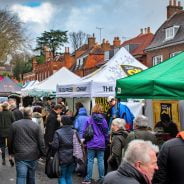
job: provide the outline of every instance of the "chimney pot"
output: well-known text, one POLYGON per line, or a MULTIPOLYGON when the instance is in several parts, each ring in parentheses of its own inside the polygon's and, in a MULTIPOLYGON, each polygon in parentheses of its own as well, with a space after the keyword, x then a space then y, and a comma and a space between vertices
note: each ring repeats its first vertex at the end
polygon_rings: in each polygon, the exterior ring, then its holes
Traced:
POLYGON ((170 0, 169 3, 170 7, 172 4, 172 0, 170 0))
POLYGON ((147 28, 144 28, 144 34, 148 33, 147 32, 147 28))
POLYGON ((178 7, 182 6, 181 5, 181 2, 179 0, 178 2, 178 7))
POLYGON ((176 0, 173 1, 174 4, 172 5, 176 6, 176 0))
POLYGON ((105 43, 105 38, 103 38, 102 43, 105 43))
POLYGON ((141 34, 143 34, 143 28, 140 29, 141 34))
POLYGON ((150 27, 147 28, 147 33, 148 33, 152 32, 150 31, 150 27))

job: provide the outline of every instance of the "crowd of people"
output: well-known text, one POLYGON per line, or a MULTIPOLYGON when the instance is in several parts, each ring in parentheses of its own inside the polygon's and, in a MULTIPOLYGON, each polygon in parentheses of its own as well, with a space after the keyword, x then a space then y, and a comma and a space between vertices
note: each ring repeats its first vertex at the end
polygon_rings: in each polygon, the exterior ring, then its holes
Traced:
POLYGON ((6 102, 0 104, 0 145, 2 157, 2 165, 6 165, 6 147, 8 147, 8 159, 11 166, 16 166, 17 177, 16 184, 35 183, 35 173, 38 159, 44 160, 50 148, 54 153, 58 152, 59 157, 60 173, 58 180, 58 184, 72 184, 72 176, 75 171, 77 175, 84 177, 83 184, 91 184, 93 181, 93 171, 94 159, 97 158, 99 178, 96 183, 113 184, 127 184, 131 183, 150 184, 176 184, 184 184, 184 176, 182 172, 184 165, 182 157, 184 146, 184 132, 179 133, 176 125, 167 114, 161 114, 161 119, 152 130, 149 126, 149 118, 143 115, 134 116, 130 109, 125 105, 120 103, 115 97, 111 96, 106 99, 109 105, 109 112, 104 112, 103 107, 99 104, 95 104, 90 115, 88 114, 86 109, 80 101, 75 104, 75 114, 69 110, 62 99, 58 99, 56 104, 49 99, 46 106, 39 102, 35 102, 31 107, 25 107, 18 108, 15 99, 10 99, 6 102), (73 154, 73 137, 75 130, 80 140, 81 146, 84 152, 84 163, 80 165, 76 161, 76 159, 73 154), (162 136, 164 141, 159 141, 162 136))

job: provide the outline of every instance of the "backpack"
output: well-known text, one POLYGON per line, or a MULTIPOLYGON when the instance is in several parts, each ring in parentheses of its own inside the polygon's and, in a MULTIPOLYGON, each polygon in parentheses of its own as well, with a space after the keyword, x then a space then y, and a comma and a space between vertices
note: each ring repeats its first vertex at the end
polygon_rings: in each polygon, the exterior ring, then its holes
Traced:
POLYGON ((94 135, 94 132, 92 124, 89 124, 85 131, 84 132, 83 138, 85 139, 85 142, 87 142, 93 139, 94 135))

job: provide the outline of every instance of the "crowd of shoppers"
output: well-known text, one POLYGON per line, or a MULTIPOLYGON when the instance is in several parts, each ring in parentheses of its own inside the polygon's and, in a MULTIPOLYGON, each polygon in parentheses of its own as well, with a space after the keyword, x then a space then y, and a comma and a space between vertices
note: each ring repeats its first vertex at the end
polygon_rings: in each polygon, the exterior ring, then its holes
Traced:
POLYGON ((161 115, 161 121, 156 124, 155 128, 156 132, 150 129, 148 116, 140 115, 135 117, 127 106, 121 103, 114 97, 110 96, 107 100, 109 107, 107 114, 100 104, 95 104, 90 116, 82 102, 76 102, 75 116, 66 106, 63 99, 58 99, 57 103, 50 101, 45 106, 40 102, 34 102, 33 106, 19 109, 14 99, 10 99, 2 104, 0 104, 0 151, 2 155, 2 164, 6 166, 6 159, 5 155, 7 145, 10 164, 13 166, 15 161, 17 176, 17 184, 21 184, 26 182, 35 184, 35 174, 37 162, 40 158, 44 159, 48 150, 51 149, 53 154, 58 151, 60 168, 60 176, 58 176, 58 184, 72 184, 72 175, 76 170, 76 165, 78 168, 78 163, 73 154, 73 137, 76 130, 81 147, 84 153, 83 163, 85 176, 82 184, 93 184, 93 168, 95 156, 97 159, 99 177, 97 183, 111 184, 122 183, 124 184, 133 183, 149 184, 172 183, 178 178, 178 184, 183 183, 184 179, 182 173, 183 166, 182 153, 184 135, 181 131, 175 139, 178 132, 177 126, 166 113, 161 115), (169 134, 169 141, 160 146, 157 135, 161 132, 169 134), (157 162, 158 145, 161 149, 158 158, 158 167, 157 162))

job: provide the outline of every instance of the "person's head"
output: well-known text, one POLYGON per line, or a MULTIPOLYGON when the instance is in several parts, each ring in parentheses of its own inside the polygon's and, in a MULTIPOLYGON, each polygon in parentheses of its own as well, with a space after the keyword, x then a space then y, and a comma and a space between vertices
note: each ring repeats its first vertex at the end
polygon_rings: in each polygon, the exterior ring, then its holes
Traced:
POLYGON ((73 125, 73 120, 71 116, 67 115, 63 115, 61 118, 61 123, 64 125, 73 125))
POLYGON ((56 105, 55 105, 53 109, 54 109, 54 110, 57 114, 61 114, 63 107, 62 105, 58 104, 56 105))
POLYGON ((114 96, 109 96, 107 99, 107 101, 110 106, 114 106, 116 104, 116 100, 114 96))
POLYGON ((81 102, 77 102, 75 105, 76 111, 78 111, 81 107, 85 107, 84 106, 81 102))
POLYGON ((24 118, 32 118, 32 112, 33 112, 31 107, 25 107, 23 111, 23 114, 24 118))
POLYGON ((42 112, 42 107, 40 106, 36 106, 33 108, 33 112, 37 112, 41 114, 42 112))
POLYGON ((3 112, 5 110, 9 110, 9 103, 7 102, 3 102, 2 107, 3 112))
POLYGON ((146 128, 148 127, 148 123, 149 123, 148 117, 147 117, 143 115, 138 115, 134 120, 134 127, 135 129, 146 128))
POLYGON ((126 124, 125 120, 120 118, 117 118, 113 120, 111 126, 111 130, 113 131, 117 131, 121 129, 126 130, 125 126, 126 124))
POLYGON ((164 113, 160 115, 160 118, 162 122, 170 122, 171 120, 169 115, 165 113, 164 113))
POLYGON ((102 114, 104 111, 102 105, 98 104, 94 104, 96 105, 92 108, 92 113, 102 114))
POLYGON ((9 98, 8 101, 9 105, 15 105, 16 107, 16 100, 13 98, 9 98))
POLYGON ((158 146, 157 146, 153 144, 149 141, 146 141, 137 139, 132 141, 128 144, 128 147, 125 153, 123 160, 127 162, 131 165, 135 167, 138 171, 144 174, 151 180, 152 180, 155 170, 158 170, 157 159, 156 153, 157 154, 159 150, 158 146))
POLYGON ((10 98, 9 100, 8 98, 9 107, 11 110, 16 108, 17 107, 16 100, 12 98, 10 98))

